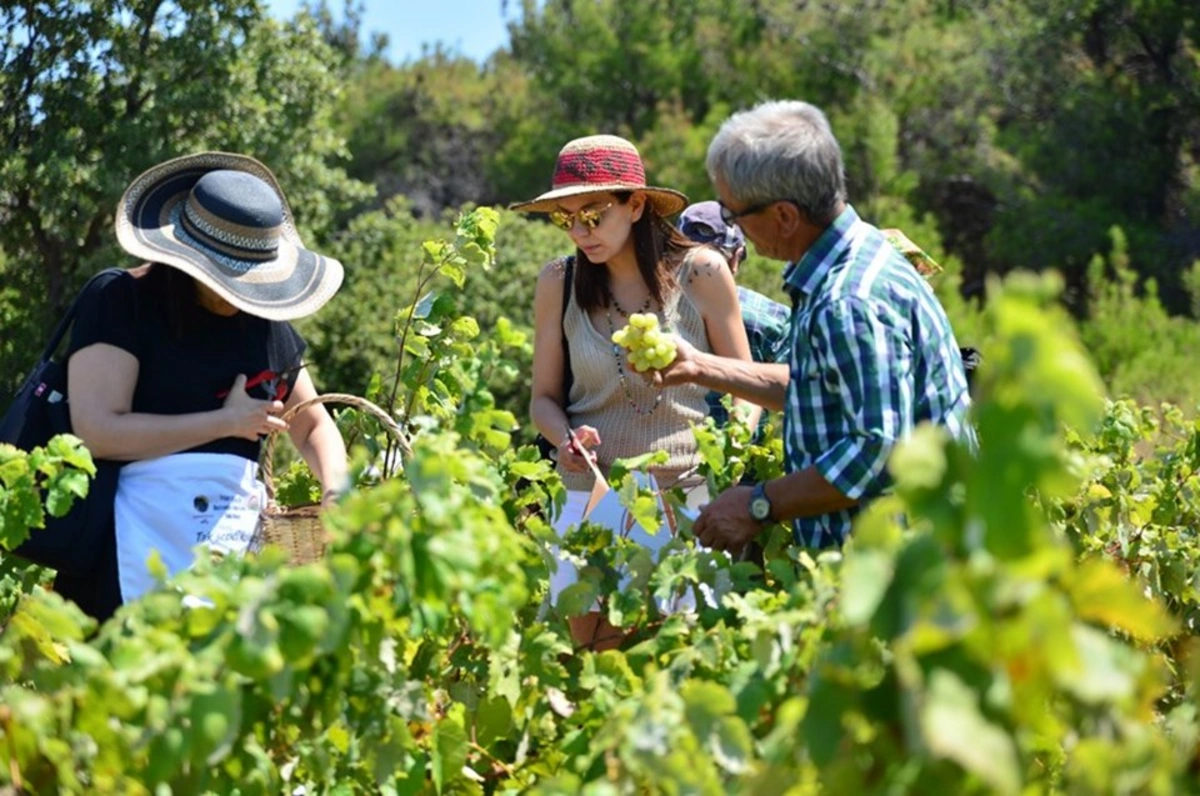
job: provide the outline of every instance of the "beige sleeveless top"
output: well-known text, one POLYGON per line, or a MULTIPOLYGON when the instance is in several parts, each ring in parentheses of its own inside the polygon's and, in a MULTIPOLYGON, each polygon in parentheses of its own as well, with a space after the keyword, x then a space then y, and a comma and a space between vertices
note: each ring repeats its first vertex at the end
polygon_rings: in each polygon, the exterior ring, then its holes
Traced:
MULTIPOLYGON (((598 431, 602 444, 595 449, 601 471, 606 473, 614 460, 664 449, 670 457, 665 465, 653 470, 661 488, 671 485, 681 474, 699 464, 698 449, 689 426, 703 422, 708 412, 705 388, 695 385, 679 385, 657 390, 625 363, 624 349, 615 351, 607 321, 599 329, 579 306, 572 289, 563 322, 574 377, 566 412, 573 428, 588 424, 598 431), (655 409, 655 398, 660 391, 663 397, 655 409), (618 356, 624 376, 618 368, 618 356)), ((663 328, 678 334, 701 352, 711 352, 703 319, 684 289, 691 266, 690 250, 676 276, 681 287, 669 298, 659 320, 663 328)), ((594 479, 590 473, 567 473, 560 470, 564 483, 569 490, 591 491, 594 479)), ((613 324, 618 329, 625 325, 625 318, 614 311, 613 324)))

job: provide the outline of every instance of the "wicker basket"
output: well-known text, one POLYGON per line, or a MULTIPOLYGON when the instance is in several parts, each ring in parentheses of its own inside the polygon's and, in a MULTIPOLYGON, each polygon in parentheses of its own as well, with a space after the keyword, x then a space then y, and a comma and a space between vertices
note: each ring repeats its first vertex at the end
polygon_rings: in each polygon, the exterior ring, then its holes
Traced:
MULTIPOLYGON (((327 544, 327 535, 321 519, 322 505, 314 504, 291 507, 281 507, 276 503, 273 479, 273 460, 274 444, 278 431, 268 435, 264 449, 261 470, 267 496, 267 504, 262 512, 259 527, 250 549, 257 550, 266 545, 276 545, 287 551, 292 564, 308 563, 323 558, 327 544)), ((297 404, 281 416, 286 422, 303 410, 313 405, 329 403, 347 404, 370 414, 380 420, 399 445, 403 457, 411 452, 402 430, 388 413, 369 401, 349 394, 329 393, 297 404)))

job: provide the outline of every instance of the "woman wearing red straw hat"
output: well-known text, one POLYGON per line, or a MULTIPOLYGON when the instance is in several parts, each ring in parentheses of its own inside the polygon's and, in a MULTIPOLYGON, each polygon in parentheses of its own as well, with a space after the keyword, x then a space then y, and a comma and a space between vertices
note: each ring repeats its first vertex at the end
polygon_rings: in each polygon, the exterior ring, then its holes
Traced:
POLYGON ((244 552, 254 533, 264 496, 256 471, 261 439, 272 431, 286 429, 330 497, 345 487, 347 454, 337 428, 323 406, 311 406, 286 424, 278 417, 287 408, 317 395, 301 358, 306 345, 288 321, 314 313, 336 293, 344 277, 341 263, 303 247, 281 188, 267 168, 251 157, 208 151, 162 163, 137 177, 126 190, 117 209, 116 234, 121 247, 146 265, 103 273, 91 281, 78 300, 68 351, 67 377, 72 427, 97 459, 121 462, 110 531, 91 574, 57 578, 55 589, 100 620, 156 584, 146 562, 155 551, 170 574, 190 566, 197 544, 226 553, 244 552))
MULTIPOLYGON (((548 213, 552 222, 568 234, 577 249, 569 268, 567 257, 545 265, 538 279, 535 297, 535 347, 531 407, 532 420, 544 437, 557 447, 558 468, 569 491, 567 505, 554 524, 559 533, 581 520, 594 482, 593 463, 604 473, 615 459, 666 450, 668 461, 652 473, 661 487, 694 487, 702 481, 692 474, 700 459, 690 425, 702 423, 707 414, 705 389, 690 384, 659 391, 630 368, 624 353, 610 338, 634 313, 655 313, 664 327, 700 349, 749 361, 750 353, 739 310, 733 278, 717 251, 695 245, 665 220, 688 204, 685 195, 667 188, 647 186, 643 162, 633 143, 612 135, 596 135, 570 141, 558 155, 551 190, 530 201, 512 205, 518 211, 548 213), (570 373, 569 390, 564 384, 564 373, 570 373)), ((593 641, 606 633, 597 613, 571 620, 576 640, 593 641)), ((573 567, 564 560, 551 580, 551 598, 575 579, 573 567)), ((619 643, 619 634, 614 632, 608 646, 619 643)), ((698 501, 704 497, 698 488, 692 493, 698 501)))

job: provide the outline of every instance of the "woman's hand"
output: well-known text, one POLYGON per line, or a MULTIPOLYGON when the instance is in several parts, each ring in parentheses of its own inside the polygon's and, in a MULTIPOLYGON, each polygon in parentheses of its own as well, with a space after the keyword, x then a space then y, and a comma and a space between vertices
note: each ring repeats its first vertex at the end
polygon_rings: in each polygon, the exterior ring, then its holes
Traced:
POLYGON ((327 510, 338 504, 348 490, 331 488, 324 491, 321 500, 321 508, 327 510))
POLYGON ((86 385, 87 389, 74 389, 70 403, 71 420, 77 435, 83 439, 94 458, 121 461, 138 461, 166 456, 217 440, 232 437, 257 441, 260 435, 283 423, 276 416, 279 412, 279 403, 255 400, 245 392, 246 377, 239 378, 224 405, 213 404, 212 410, 170 415, 135 412, 131 407, 140 372, 139 360, 132 354, 111 344, 96 343, 76 351, 68 360, 68 382, 72 385, 86 385))
POLYGON ((269 401, 252 398, 245 389, 247 379, 245 375, 238 375, 222 408, 229 425, 229 436, 255 441, 273 431, 286 431, 290 426, 278 417, 285 410, 281 401, 269 401))
POLYGON ((558 460, 564 471, 573 473, 590 472, 589 460, 596 462, 596 454, 590 449, 601 445, 601 440, 597 430, 590 426, 582 426, 573 430, 574 437, 582 448, 578 448, 570 436, 566 437, 557 449, 558 455, 558 460))
POLYGON ((324 406, 313 401, 318 395, 307 368, 301 368, 296 377, 292 391, 285 406, 285 411, 292 411, 302 404, 308 405, 292 415, 289 432, 293 443, 322 485, 321 508, 328 509, 338 502, 349 491, 351 484, 347 466, 347 455, 343 439, 335 423, 324 406))

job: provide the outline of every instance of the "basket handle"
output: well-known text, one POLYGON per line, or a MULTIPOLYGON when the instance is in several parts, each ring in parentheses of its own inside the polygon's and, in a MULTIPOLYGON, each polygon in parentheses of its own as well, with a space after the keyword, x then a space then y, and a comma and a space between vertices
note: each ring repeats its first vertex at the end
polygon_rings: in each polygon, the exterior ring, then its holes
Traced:
MULTIPOLYGON (((390 414, 368 400, 351 394, 335 393, 328 393, 300 402, 283 413, 280 418, 287 422, 300 412, 312 406, 329 403, 339 403, 348 405, 364 411, 378 419, 396 440, 403 454, 411 456, 411 448, 402 430, 390 414)), ((265 441, 261 466, 262 478, 267 494, 268 504, 274 504, 275 490, 273 482, 273 455, 276 436, 281 432, 277 430, 269 433, 265 441)))

